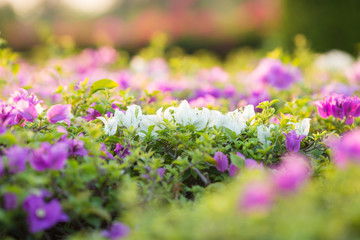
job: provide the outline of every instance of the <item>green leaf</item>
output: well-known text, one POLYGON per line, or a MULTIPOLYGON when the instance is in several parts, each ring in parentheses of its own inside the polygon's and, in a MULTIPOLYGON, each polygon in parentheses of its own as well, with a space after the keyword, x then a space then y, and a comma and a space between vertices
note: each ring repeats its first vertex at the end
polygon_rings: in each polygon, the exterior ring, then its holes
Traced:
POLYGON ((230 159, 233 164, 237 167, 241 169, 245 167, 245 159, 240 156, 239 156, 235 153, 231 153, 230 155, 230 159))
POLYGON ((115 82, 115 81, 108 79, 102 79, 97 81, 96 81, 91 85, 90 90, 90 95, 91 95, 96 92, 100 90, 111 89, 117 87, 118 87, 118 83, 115 82))

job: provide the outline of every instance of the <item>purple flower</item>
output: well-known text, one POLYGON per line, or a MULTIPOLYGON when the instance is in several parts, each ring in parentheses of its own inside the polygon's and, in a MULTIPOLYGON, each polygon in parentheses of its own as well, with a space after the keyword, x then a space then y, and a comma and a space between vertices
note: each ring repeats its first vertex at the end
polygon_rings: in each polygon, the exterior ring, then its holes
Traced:
POLYGON ((61 142, 66 143, 68 147, 68 153, 70 157, 70 155, 79 156, 83 156, 81 157, 88 155, 88 151, 86 150, 84 146, 84 142, 82 140, 76 139, 66 139, 66 138, 61 141, 61 142))
POLYGON ((102 231, 101 235, 112 240, 115 240, 128 236, 130 232, 130 228, 124 224, 120 222, 116 222, 109 228, 111 229, 102 231))
POLYGON ((229 168, 228 170, 230 177, 234 177, 238 172, 239 170, 238 166, 237 168, 233 163, 231 163, 229 168))
POLYGON ((341 168, 345 168, 350 162, 360 163, 360 129, 356 129, 356 130, 346 133, 341 139, 333 141, 333 142, 330 147, 333 149, 333 155, 334 161, 337 166, 341 168))
POLYGON ((345 97, 342 95, 335 94, 325 97, 324 99, 319 101, 315 101, 314 103, 317 107, 318 113, 322 118, 326 118, 330 116, 343 120, 345 116, 346 118, 345 124, 353 124, 354 118, 360 116, 360 100, 357 96, 353 97, 345 97))
POLYGON ((15 106, 21 116, 27 121, 32 122, 37 118, 38 114, 34 105, 29 102, 22 99, 15 104, 15 106))
POLYGON ((0 155, 0 177, 3 175, 5 171, 2 157, 0 155))
POLYGON ((227 156, 221 152, 216 152, 214 156, 214 158, 217 163, 217 164, 216 168, 221 172, 225 172, 228 168, 229 165, 227 156))
MULTIPOLYGON (((271 99, 269 93, 265 90, 255 90, 247 97, 246 102, 248 102, 244 105, 251 105, 249 104, 256 106, 254 107, 258 106, 258 104, 265 101, 269 101, 271 99)), ((255 108, 255 111, 258 112, 259 112, 263 110, 259 108, 255 108)))
POLYGON ((12 126, 18 123, 19 122, 19 118, 21 118, 17 111, 13 106, 9 105, 6 103, 2 102, 2 100, 0 100, 0 128, 5 129, 5 127, 12 126))
POLYGON ((119 143, 118 144, 117 142, 116 147, 114 151, 116 154, 117 155, 121 158, 125 158, 126 156, 130 155, 130 150, 119 143))
POLYGON ((12 210, 16 208, 18 203, 18 199, 16 194, 12 193, 5 193, 4 196, 4 209, 8 211, 8 210, 12 210))
POLYGON ((115 159, 113 155, 109 152, 108 152, 105 144, 104 143, 100 143, 100 151, 104 152, 105 153, 107 157, 103 156, 100 157, 104 159, 108 158, 111 159, 115 159))
POLYGON ((257 181, 253 181, 255 182, 251 182, 244 188, 241 200, 240 202, 240 206, 245 210, 251 212, 264 211, 268 210, 271 206, 273 201, 273 191, 270 185, 265 182, 257 181))
POLYGON ((286 136, 285 143, 287 151, 292 152, 298 152, 300 149, 300 144, 302 140, 302 139, 306 137, 305 135, 300 135, 298 136, 295 130, 293 130, 288 133, 289 134, 283 133, 286 136))
POLYGON ((37 109, 36 110, 37 105, 41 103, 38 99, 33 93, 29 95, 27 91, 23 89, 19 89, 19 90, 12 93, 11 95, 10 102, 14 103, 14 105, 19 114, 27 121, 33 122, 32 121, 37 118, 38 114, 37 109))
POLYGON ((5 151, 5 156, 6 156, 8 160, 8 165, 7 163, 10 172, 12 173, 16 173, 25 171, 26 169, 26 164, 28 157, 29 149, 27 148, 23 148, 18 146, 14 146, 5 151))
POLYGON ((280 90, 288 89, 294 83, 301 80, 302 77, 299 69, 290 65, 284 65, 281 61, 277 59, 265 58, 259 64, 256 68, 251 75, 251 78, 255 81, 261 83, 265 83, 270 85, 280 90))
POLYGON ((69 125, 70 125, 70 121, 69 117, 68 117, 71 111, 71 105, 69 104, 65 105, 57 104, 58 105, 53 105, 47 112, 47 117, 50 123, 55 123, 59 121, 64 121, 69 125))
POLYGON ((43 143, 42 143, 40 148, 38 149, 33 150, 29 161, 32 168, 38 171, 43 171, 47 169, 58 170, 62 169, 66 165, 66 161, 68 157, 68 146, 66 143, 60 142, 53 145, 48 144, 50 143, 45 142, 43 143))
POLYGON ((162 179, 165 173, 165 168, 158 168, 157 171, 157 176, 158 174, 161 178, 162 179))
POLYGON ((87 119, 85 120, 90 121, 94 120, 98 117, 101 117, 102 116, 100 112, 92 108, 88 108, 87 113, 87 115, 82 118, 87 119))
POLYGON ((299 154, 288 154, 283 160, 279 167, 274 174, 274 182, 276 187, 280 190, 285 192, 294 191, 298 189, 306 180, 310 174, 310 169, 309 164, 306 158, 299 154))
POLYGON ((23 208, 27 213, 27 220, 29 227, 30 233, 35 233, 51 228, 59 222, 65 222, 69 220, 68 216, 64 213, 63 213, 61 205, 58 200, 54 199, 49 202, 44 202, 44 196, 38 196, 34 194, 30 194, 25 200, 23 204, 23 208))

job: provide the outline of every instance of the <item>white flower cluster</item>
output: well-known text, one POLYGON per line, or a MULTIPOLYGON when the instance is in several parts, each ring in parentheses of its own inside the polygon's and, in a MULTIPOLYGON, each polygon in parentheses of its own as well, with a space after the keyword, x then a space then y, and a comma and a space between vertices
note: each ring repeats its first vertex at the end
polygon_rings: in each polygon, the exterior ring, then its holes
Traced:
POLYGON ((191 108, 188 102, 185 100, 180 103, 179 107, 168 107, 165 111, 161 108, 153 115, 148 115, 142 114, 141 108, 137 105, 129 106, 126 113, 116 110, 114 116, 107 119, 103 117, 98 117, 105 125, 104 130, 106 135, 113 135, 117 132, 117 127, 122 127, 131 128, 136 131, 141 137, 145 135, 142 131, 147 132, 150 126, 155 126, 151 134, 156 136, 158 130, 164 129, 164 118, 171 122, 185 126, 190 125, 194 125, 197 130, 201 130, 207 127, 209 128, 214 126, 218 128, 223 127, 227 128, 238 134, 242 132, 247 127, 247 122, 255 116, 254 105, 247 105, 242 111, 237 110, 224 114, 215 110, 209 110, 207 107, 200 110, 196 108, 191 108))

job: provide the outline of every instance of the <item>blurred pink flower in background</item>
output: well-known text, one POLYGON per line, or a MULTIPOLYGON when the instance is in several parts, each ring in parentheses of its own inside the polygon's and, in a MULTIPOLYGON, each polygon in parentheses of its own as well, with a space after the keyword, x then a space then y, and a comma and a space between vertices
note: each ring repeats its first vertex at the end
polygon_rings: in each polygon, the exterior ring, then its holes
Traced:
POLYGON ((280 165, 274 172, 273 178, 276 188, 281 191, 286 192, 290 192, 295 191, 304 184, 304 183, 310 175, 310 165, 306 157, 300 154, 296 154, 292 153, 284 156, 280 165))

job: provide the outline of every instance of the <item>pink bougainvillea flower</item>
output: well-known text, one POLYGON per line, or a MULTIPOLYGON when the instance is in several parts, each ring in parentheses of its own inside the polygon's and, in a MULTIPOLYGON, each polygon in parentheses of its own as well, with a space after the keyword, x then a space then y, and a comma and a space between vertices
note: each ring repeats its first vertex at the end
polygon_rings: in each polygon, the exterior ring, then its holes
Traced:
POLYGON ((350 162, 353 162, 359 164, 360 162, 360 129, 356 129, 356 130, 346 133, 341 139, 332 140, 330 146, 333 150, 333 154, 334 162, 339 168, 343 168, 347 167, 350 162))
POLYGON ((281 191, 285 192, 289 192, 297 190, 306 181, 310 174, 310 167, 307 159, 303 155, 299 154, 291 153, 293 154, 286 155, 283 159, 280 165, 276 171, 275 169, 274 176, 274 183, 277 188, 281 191))
POLYGON ((221 152, 216 152, 214 156, 214 158, 217 164, 216 167, 220 172, 225 172, 228 168, 229 164, 227 156, 221 152))
POLYGON ((5 170, 2 157, 0 155, 0 177, 4 174, 5 170))
POLYGON ((271 185, 266 182, 258 181, 254 181, 252 182, 251 182, 244 188, 240 202, 240 207, 246 211, 249 212, 253 212, 264 211, 268 210, 271 206, 273 201, 273 196, 274 194, 271 185))
POLYGON ((15 106, 19 113, 26 121, 33 122, 38 116, 38 114, 34 105, 29 102, 22 99, 21 99, 17 102, 16 102, 15 106))
POLYGON ((58 105, 53 105, 47 112, 47 117, 50 123, 55 123, 60 121, 64 121, 69 125, 70 125, 70 121, 69 117, 71 110, 71 106, 70 104, 66 105, 56 104, 58 105))
POLYGON ((42 108, 40 104, 43 101, 39 101, 36 95, 33 94, 33 93, 29 95, 27 91, 23 89, 19 89, 19 90, 13 92, 10 97, 9 101, 14 104, 14 106, 20 115, 27 121, 31 122, 35 120, 42 111, 42 108))
POLYGON ((345 124, 352 124, 354 120, 354 117, 360 117, 360 100, 357 96, 353 97, 345 97, 342 95, 334 94, 326 97, 324 99, 319 101, 315 101, 314 103, 317 107, 318 113, 322 118, 326 118, 330 116, 343 120, 345 116, 346 119, 345 124))

